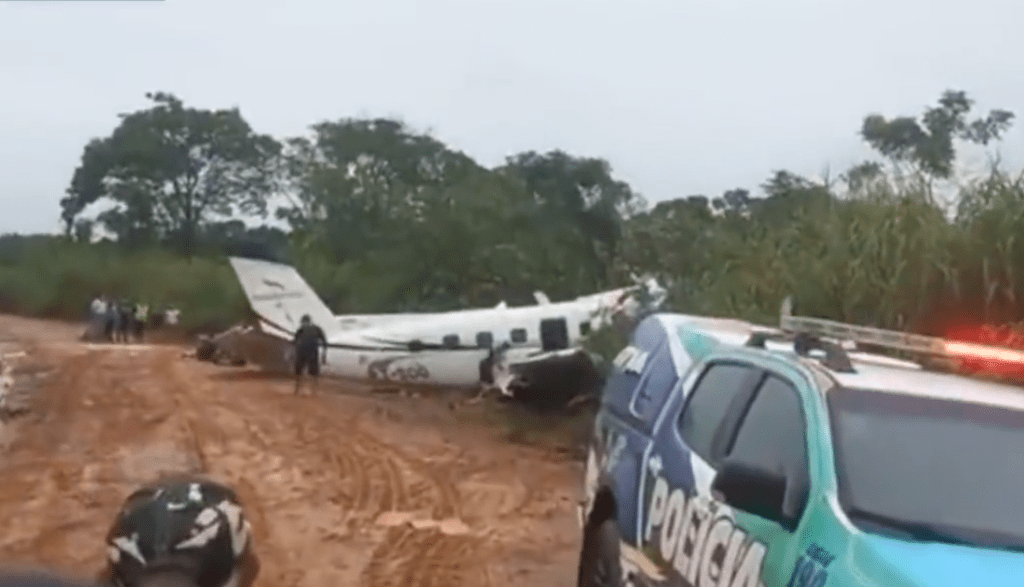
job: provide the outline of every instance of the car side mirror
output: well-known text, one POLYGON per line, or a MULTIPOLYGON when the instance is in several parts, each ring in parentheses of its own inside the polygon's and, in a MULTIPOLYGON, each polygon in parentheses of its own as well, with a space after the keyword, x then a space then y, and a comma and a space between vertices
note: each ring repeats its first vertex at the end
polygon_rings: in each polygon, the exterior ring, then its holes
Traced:
POLYGON ((796 523, 784 514, 784 503, 787 481, 784 475, 758 467, 733 461, 726 460, 721 466, 712 484, 712 492, 716 498, 737 509, 777 522, 789 531, 794 531, 796 523))

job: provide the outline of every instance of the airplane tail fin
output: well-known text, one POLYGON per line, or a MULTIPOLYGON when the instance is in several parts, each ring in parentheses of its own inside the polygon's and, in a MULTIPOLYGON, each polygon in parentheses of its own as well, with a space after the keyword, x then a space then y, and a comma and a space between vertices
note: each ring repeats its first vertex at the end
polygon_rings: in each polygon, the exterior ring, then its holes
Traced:
POLYGON ((327 335, 340 328, 337 319, 330 309, 293 267, 279 263, 231 256, 229 260, 254 311, 267 326, 278 336, 291 336, 298 329, 301 317, 307 313, 313 322, 322 328, 327 335))

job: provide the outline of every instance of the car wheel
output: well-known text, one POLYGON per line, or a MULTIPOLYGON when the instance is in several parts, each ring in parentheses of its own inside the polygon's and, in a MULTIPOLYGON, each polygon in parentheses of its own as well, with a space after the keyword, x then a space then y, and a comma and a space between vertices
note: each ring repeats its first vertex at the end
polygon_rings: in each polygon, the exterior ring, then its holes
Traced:
POLYGON ((621 587, 620 536, 618 528, 614 519, 608 519, 593 527, 589 527, 585 533, 578 571, 578 587, 621 587))

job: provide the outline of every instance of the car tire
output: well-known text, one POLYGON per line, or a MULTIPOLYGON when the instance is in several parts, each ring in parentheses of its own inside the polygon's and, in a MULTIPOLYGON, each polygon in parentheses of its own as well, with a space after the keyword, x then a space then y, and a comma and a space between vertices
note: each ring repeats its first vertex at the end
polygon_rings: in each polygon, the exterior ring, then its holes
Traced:
POLYGON ((585 532, 583 546, 581 551, 577 583, 578 587, 621 587, 620 536, 616 521, 612 518, 603 521, 595 526, 589 526, 585 532))

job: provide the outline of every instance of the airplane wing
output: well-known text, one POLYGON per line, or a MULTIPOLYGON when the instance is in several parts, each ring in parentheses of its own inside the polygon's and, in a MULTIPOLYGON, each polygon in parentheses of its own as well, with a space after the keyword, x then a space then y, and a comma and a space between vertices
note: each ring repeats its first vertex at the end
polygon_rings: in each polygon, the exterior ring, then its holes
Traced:
POLYGON ((561 350, 537 353, 522 357, 500 361, 492 368, 494 384, 503 394, 534 405, 554 407, 564 405, 579 396, 596 391, 601 381, 601 375, 591 355, 582 348, 570 348, 561 350))

